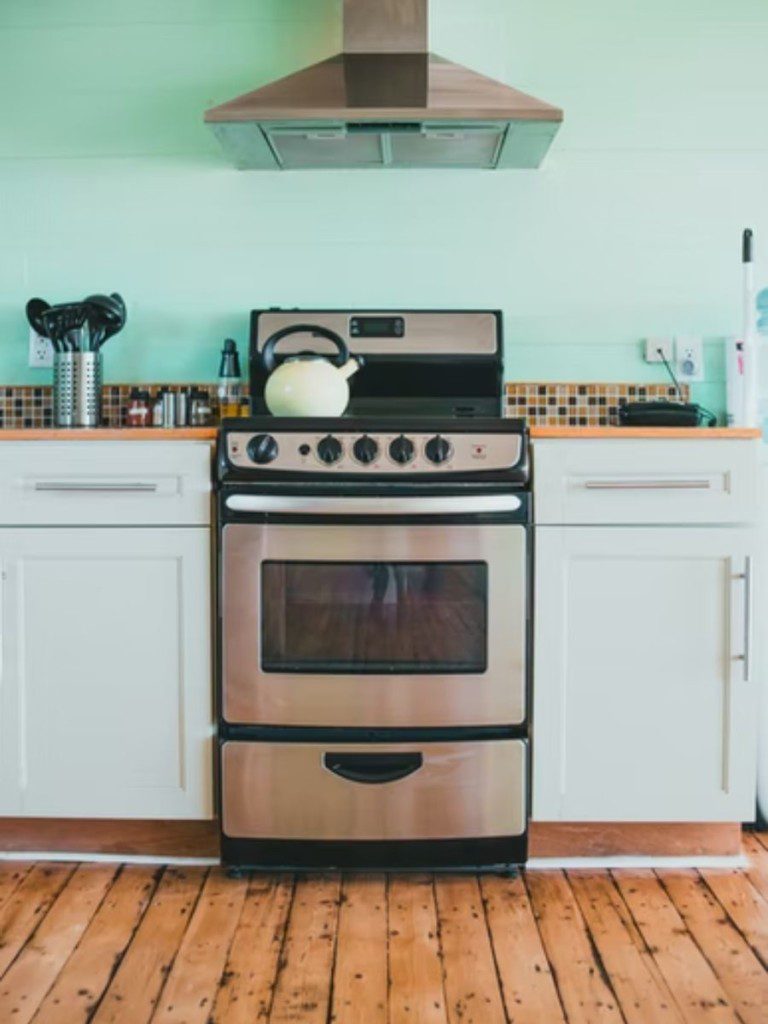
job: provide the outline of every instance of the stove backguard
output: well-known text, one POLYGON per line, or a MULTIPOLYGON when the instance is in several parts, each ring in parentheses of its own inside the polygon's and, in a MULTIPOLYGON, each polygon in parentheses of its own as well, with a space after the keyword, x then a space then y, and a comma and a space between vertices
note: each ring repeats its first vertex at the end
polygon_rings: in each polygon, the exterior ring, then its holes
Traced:
MULTIPOLYGON (((502 318, 499 311, 403 311, 275 310, 252 311, 250 345, 250 381, 252 412, 256 415, 267 412, 263 397, 266 376, 259 353, 271 334, 290 325, 307 323, 332 329, 347 342, 352 355, 363 357, 364 365, 351 381, 351 399, 347 415, 397 416, 403 414, 456 417, 501 416, 503 385, 502 318)), ((292 335, 278 344, 281 359, 305 350, 333 354, 333 345, 308 333, 292 335)))

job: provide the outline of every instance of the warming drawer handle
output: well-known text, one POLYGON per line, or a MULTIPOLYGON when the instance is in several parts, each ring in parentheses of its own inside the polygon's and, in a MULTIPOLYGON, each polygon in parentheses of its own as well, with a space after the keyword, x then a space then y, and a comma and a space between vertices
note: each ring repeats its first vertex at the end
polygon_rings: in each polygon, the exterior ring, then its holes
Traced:
POLYGON ((158 491, 157 483, 141 482, 55 481, 36 481, 34 485, 35 491, 52 492, 86 492, 127 493, 131 492, 152 493, 158 491))
POLYGON ((400 780, 412 774, 423 766, 423 755, 418 752, 396 753, 348 753, 328 752, 323 755, 323 761, 325 768, 345 780, 366 784, 381 784, 400 780))
POLYGON ((707 490, 711 489, 711 481, 707 479, 680 479, 610 480, 587 480, 584 485, 586 489, 597 490, 626 490, 707 490))
POLYGON ((362 515, 404 515, 417 514, 426 515, 513 512, 521 509, 521 498, 511 494, 462 496, 387 497, 340 497, 279 495, 261 495, 233 494, 226 497, 226 508, 232 511, 246 513, 321 514, 362 515))

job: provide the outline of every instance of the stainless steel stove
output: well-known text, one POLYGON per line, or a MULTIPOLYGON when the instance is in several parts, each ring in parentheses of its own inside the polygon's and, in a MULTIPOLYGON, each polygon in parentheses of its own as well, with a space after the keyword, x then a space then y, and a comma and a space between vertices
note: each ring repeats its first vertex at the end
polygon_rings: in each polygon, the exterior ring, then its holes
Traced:
MULTIPOLYGON (((529 607, 529 510, 528 437, 523 421, 456 415, 456 408, 499 403, 501 396, 462 394, 438 372, 429 379, 431 409, 442 401, 442 414, 413 415, 413 395, 380 397, 378 413, 371 412, 371 394, 361 399, 370 412, 334 420, 278 419, 264 415, 224 422, 219 443, 219 769, 223 860, 230 869, 287 867, 432 868, 519 863, 525 859, 528 809, 529 607)), ((470 345, 482 313, 430 313, 431 351, 409 354, 408 361, 444 360, 438 338, 470 345)), ((488 313, 495 324, 491 375, 501 380, 499 318, 488 313)), ((354 313, 332 315, 353 336, 354 313)), ((300 311, 290 314, 301 324, 317 314, 300 311)), ((387 313, 408 328, 409 314, 387 313)), ((254 333, 255 363, 261 333, 254 333)))

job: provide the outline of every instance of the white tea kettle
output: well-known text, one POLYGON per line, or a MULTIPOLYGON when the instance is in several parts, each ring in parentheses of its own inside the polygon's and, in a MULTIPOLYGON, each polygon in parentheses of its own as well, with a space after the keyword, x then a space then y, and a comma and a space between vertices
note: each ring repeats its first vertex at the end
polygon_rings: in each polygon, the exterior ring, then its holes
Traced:
POLYGON ((265 404, 272 415, 289 417, 334 417, 343 415, 349 401, 348 378, 360 368, 361 362, 349 356, 347 344, 337 333, 326 327, 300 324, 286 327, 272 334, 265 343, 261 353, 264 369, 269 374, 264 391, 265 404), (339 351, 332 357, 310 352, 303 352, 286 357, 278 366, 275 348, 280 340, 294 333, 308 333, 332 341, 339 351))

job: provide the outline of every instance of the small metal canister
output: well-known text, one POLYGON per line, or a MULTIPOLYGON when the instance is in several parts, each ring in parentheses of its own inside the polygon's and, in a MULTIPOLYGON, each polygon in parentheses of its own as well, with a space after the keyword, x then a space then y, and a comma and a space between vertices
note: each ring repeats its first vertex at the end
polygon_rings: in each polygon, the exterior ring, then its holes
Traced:
POLYGON ((176 395, 172 390, 165 389, 162 396, 163 400, 163 425, 165 428, 174 427, 176 420, 176 395))
POLYGON ((189 421, 189 406, 190 402, 189 395, 189 391, 185 388, 181 388, 176 394, 175 425, 178 427, 184 427, 188 425, 189 421))

